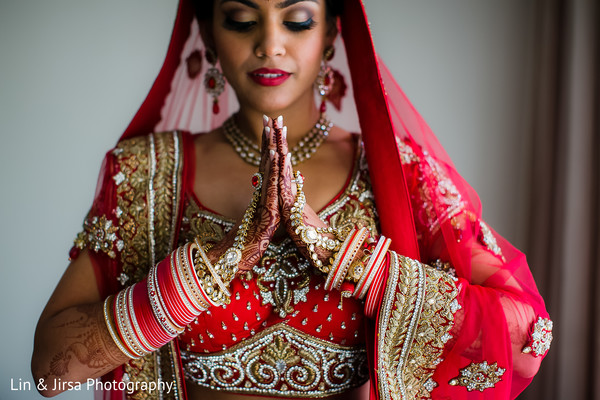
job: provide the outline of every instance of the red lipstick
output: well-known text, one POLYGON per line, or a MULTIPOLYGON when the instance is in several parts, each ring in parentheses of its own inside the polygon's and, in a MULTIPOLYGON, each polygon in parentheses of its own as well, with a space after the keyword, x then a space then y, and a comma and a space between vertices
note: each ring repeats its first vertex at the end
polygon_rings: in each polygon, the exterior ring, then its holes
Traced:
POLYGON ((265 86, 276 86, 280 85, 288 79, 291 75, 291 73, 282 70, 276 69, 260 68, 253 71, 248 74, 250 78, 260 85, 265 86))

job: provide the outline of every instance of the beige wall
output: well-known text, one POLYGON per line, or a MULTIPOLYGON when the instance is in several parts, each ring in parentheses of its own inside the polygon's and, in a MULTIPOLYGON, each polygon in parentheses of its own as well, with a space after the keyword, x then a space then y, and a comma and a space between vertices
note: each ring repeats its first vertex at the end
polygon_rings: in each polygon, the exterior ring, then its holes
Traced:
MULTIPOLYGON (((0 332, 4 343, 0 357, 0 399, 38 399, 36 392, 10 392, 10 380, 30 380, 29 365, 35 323, 42 307, 66 265, 69 246, 91 202, 100 163, 105 151, 113 144, 142 101, 159 68, 166 49, 177 0, 109 0, 89 2, 74 0, 1 0, 0 5, 0 183, 2 188, 0 214, 0 272, 0 332)), ((532 2, 513 0, 499 2, 470 0, 436 1, 366 0, 377 47, 409 96, 439 136, 461 172, 481 195, 486 219, 502 234, 519 243, 524 208, 523 149, 526 139, 530 33, 533 17, 532 2)), ((84 390, 61 398, 91 399, 92 395, 84 390)))

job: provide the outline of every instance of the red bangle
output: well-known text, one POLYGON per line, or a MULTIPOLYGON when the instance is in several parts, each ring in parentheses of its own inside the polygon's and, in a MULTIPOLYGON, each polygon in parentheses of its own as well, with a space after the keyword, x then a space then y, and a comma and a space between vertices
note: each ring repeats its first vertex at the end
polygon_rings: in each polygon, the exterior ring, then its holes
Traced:
POLYGON ((140 283, 135 285, 133 291, 133 301, 134 309, 142 335, 145 337, 148 342, 154 349, 158 349, 164 344, 171 340, 171 338, 161 327, 158 321, 154 315, 151 306, 147 288, 146 279, 140 283))
POLYGON ((388 270, 389 264, 389 253, 386 253, 385 261, 381 265, 378 270, 374 278, 373 282, 369 288, 367 296, 365 303, 365 315, 370 318, 375 318, 377 313, 377 306, 381 291, 384 289, 383 280, 384 282, 384 272, 388 270))

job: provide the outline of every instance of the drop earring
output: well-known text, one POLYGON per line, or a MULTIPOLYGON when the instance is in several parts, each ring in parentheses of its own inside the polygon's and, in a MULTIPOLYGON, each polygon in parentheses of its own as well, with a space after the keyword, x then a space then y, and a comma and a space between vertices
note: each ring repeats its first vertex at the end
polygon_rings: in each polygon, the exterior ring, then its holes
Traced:
POLYGON ((206 71, 204 79, 204 86, 209 95, 211 95, 213 99, 213 106, 212 108, 213 114, 218 114, 220 110, 219 107, 219 97, 224 90, 225 84, 225 78, 221 71, 216 68, 217 58, 216 54, 211 48, 207 48, 205 53, 206 59, 212 66, 206 71))
POLYGON ((315 83, 318 93, 321 97, 320 112, 325 114, 326 110, 326 105, 327 95, 330 93, 333 86, 334 76, 333 70, 329 65, 329 61, 334 57, 335 51, 334 47, 332 46, 325 49, 324 55, 318 75, 315 83))

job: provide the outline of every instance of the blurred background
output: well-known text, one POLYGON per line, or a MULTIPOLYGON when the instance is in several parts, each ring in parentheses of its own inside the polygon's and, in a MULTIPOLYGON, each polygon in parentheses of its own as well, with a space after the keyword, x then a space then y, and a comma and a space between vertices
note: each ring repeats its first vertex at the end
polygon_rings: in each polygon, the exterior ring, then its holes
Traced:
MULTIPOLYGON (((533 384, 519 399, 600 399, 600 294, 599 229, 600 223, 599 45, 598 6, 596 0, 505 0, 501 2, 474 0, 365 0, 376 47, 396 78, 433 129, 463 175, 480 194, 485 220, 527 254, 535 277, 555 324, 555 343, 533 384)), ((29 369, 35 325, 40 313, 67 264, 68 251, 93 198, 97 176, 104 153, 112 147, 137 110, 157 74, 165 54, 176 9, 177 0, 109 0, 90 2, 71 0, 0 0, 0 227, 0 338, 0 399, 40 399, 36 391, 11 390, 32 379, 29 369)), ((93 399, 93 393, 85 390, 61 394, 62 399, 93 399)))

